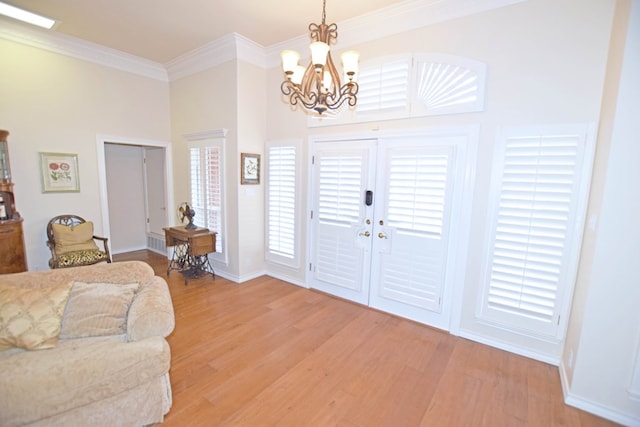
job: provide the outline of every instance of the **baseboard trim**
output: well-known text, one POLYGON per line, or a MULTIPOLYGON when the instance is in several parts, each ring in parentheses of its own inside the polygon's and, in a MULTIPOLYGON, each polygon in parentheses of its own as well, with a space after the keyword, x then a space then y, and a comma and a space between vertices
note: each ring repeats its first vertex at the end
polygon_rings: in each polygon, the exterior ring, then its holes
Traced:
POLYGON ((243 283, 250 280, 263 276, 267 274, 265 271, 258 271, 260 272, 255 272, 250 274, 239 276, 239 283, 243 283))
POLYGON ((239 279, 237 276, 229 274, 223 271, 217 270, 216 269, 214 265, 214 269, 215 275, 233 282, 236 283, 240 283, 239 279))
POLYGON ((165 256, 167 256, 169 258, 167 253, 166 251, 162 251, 158 249, 149 247, 145 249, 155 253, 165 256))
POLYGON ((221 269, 217 269, 215 265, 213 266, 215 273, 215 275, 231 281, 238 284, 241 284, 250 280, 266 275, 286 282, 291 284, 305 288, 310 288, 303 282, 297 281, 292 279, 288 277, 283 276, 266 271, 261 271, 248 274, 240 276, 231 274, 221 269))
POLYGON ((240 276, 231 274, 221 269, 217 269, 215 265, 213 265, 215 275, 231 281, 238 284, 241 284, 245 282, 267 274, 266 272, 262 271, 240 276))
POLYGON ((570 392, 570 386, 565 365, 561 361, 559 368, 560 377, 565 404, 625 426, 640 426, 640 417, 635 417, 631 414, 626 414, 588 399, 575 395, 570 392))
POLYGON ((145 246, 136 246, 134 247, 130 247, 121 249, 113 250, 113 249, 110 251, 112 255, 116 255, 125 253, 134 252, 150 249, 145 246))
POLYGON ((295 285, 303 288, 308 289, 310 288, 307 284, 301 281, 295 280, 289 277, 271 272, 270 272, 265 273, 265 274, 276 279, 295 285))
POLYGON ((548 355, 514 346, 511 344, 501 341, 487 338, 476 334, 467 330, 460 329, 458 335, 458 336, 493 347, 503 350, 526 357, 546 363, 556 366, 558 366, 560 361, 559 358, 552 357, 548 355))

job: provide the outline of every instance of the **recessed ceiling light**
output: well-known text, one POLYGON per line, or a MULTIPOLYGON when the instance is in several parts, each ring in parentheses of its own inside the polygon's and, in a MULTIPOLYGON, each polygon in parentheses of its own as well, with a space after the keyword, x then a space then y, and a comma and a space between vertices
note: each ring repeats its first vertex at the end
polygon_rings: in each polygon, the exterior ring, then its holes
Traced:
POLYGON ((5 3, 0 2, 0 14, 25 22, 48 29, 52 28, 56 21, 52 19, 27 11, 5 3))

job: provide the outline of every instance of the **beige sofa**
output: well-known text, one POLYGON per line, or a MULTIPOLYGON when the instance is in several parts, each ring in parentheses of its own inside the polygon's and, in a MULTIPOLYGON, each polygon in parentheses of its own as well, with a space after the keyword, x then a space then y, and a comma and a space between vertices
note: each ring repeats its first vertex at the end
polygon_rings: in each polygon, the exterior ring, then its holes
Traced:
POLYGON ((171 406, 171 391, 169 379, 170 349, 165 337, 173 331, 175 318, 167 283, 143 262, 132 261, 55 270, 0 275, 0 426, 141 426, 161 422, 171 406))

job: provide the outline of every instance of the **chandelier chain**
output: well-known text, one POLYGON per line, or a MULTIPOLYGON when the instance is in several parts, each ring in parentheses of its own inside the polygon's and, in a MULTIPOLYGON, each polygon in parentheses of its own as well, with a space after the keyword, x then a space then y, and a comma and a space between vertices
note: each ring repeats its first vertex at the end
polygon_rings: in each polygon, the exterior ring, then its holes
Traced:
POLYGON ((326 0, 323 0, 323 7, 322 20, 322 24, 325 24, 326 16, 326 0))

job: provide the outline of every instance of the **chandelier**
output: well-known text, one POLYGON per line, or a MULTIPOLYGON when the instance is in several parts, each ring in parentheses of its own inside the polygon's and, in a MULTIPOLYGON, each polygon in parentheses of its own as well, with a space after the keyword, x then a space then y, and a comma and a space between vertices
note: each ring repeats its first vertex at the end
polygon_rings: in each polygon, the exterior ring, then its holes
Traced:
POLYGON ((341 56, 344 73, 345 84, 341 86, 341 80, 330 53, 330 45, 335 43, 337 39, 337 25, 334 23, 330 25, 325 25, 326 11, 325 13, 326 0, 323 1, 322 23, 318 25, 313 23, 309 25, 310 39, 311 61, 307 67, 297 64, 301 56, 294 50, 285 50, 281 54, 283 68, 286 78, 281 85, 281 90, 284 95, 289 97, 290 104, 295 106, 299 103, 309 112, 315 111, 320 115, 328 110, 338 110, 346 101, 351 108, 356 105, 357 99, 358 85, 355 81, 358 65, 359 52, 353 51, 344 52, 341 56))

